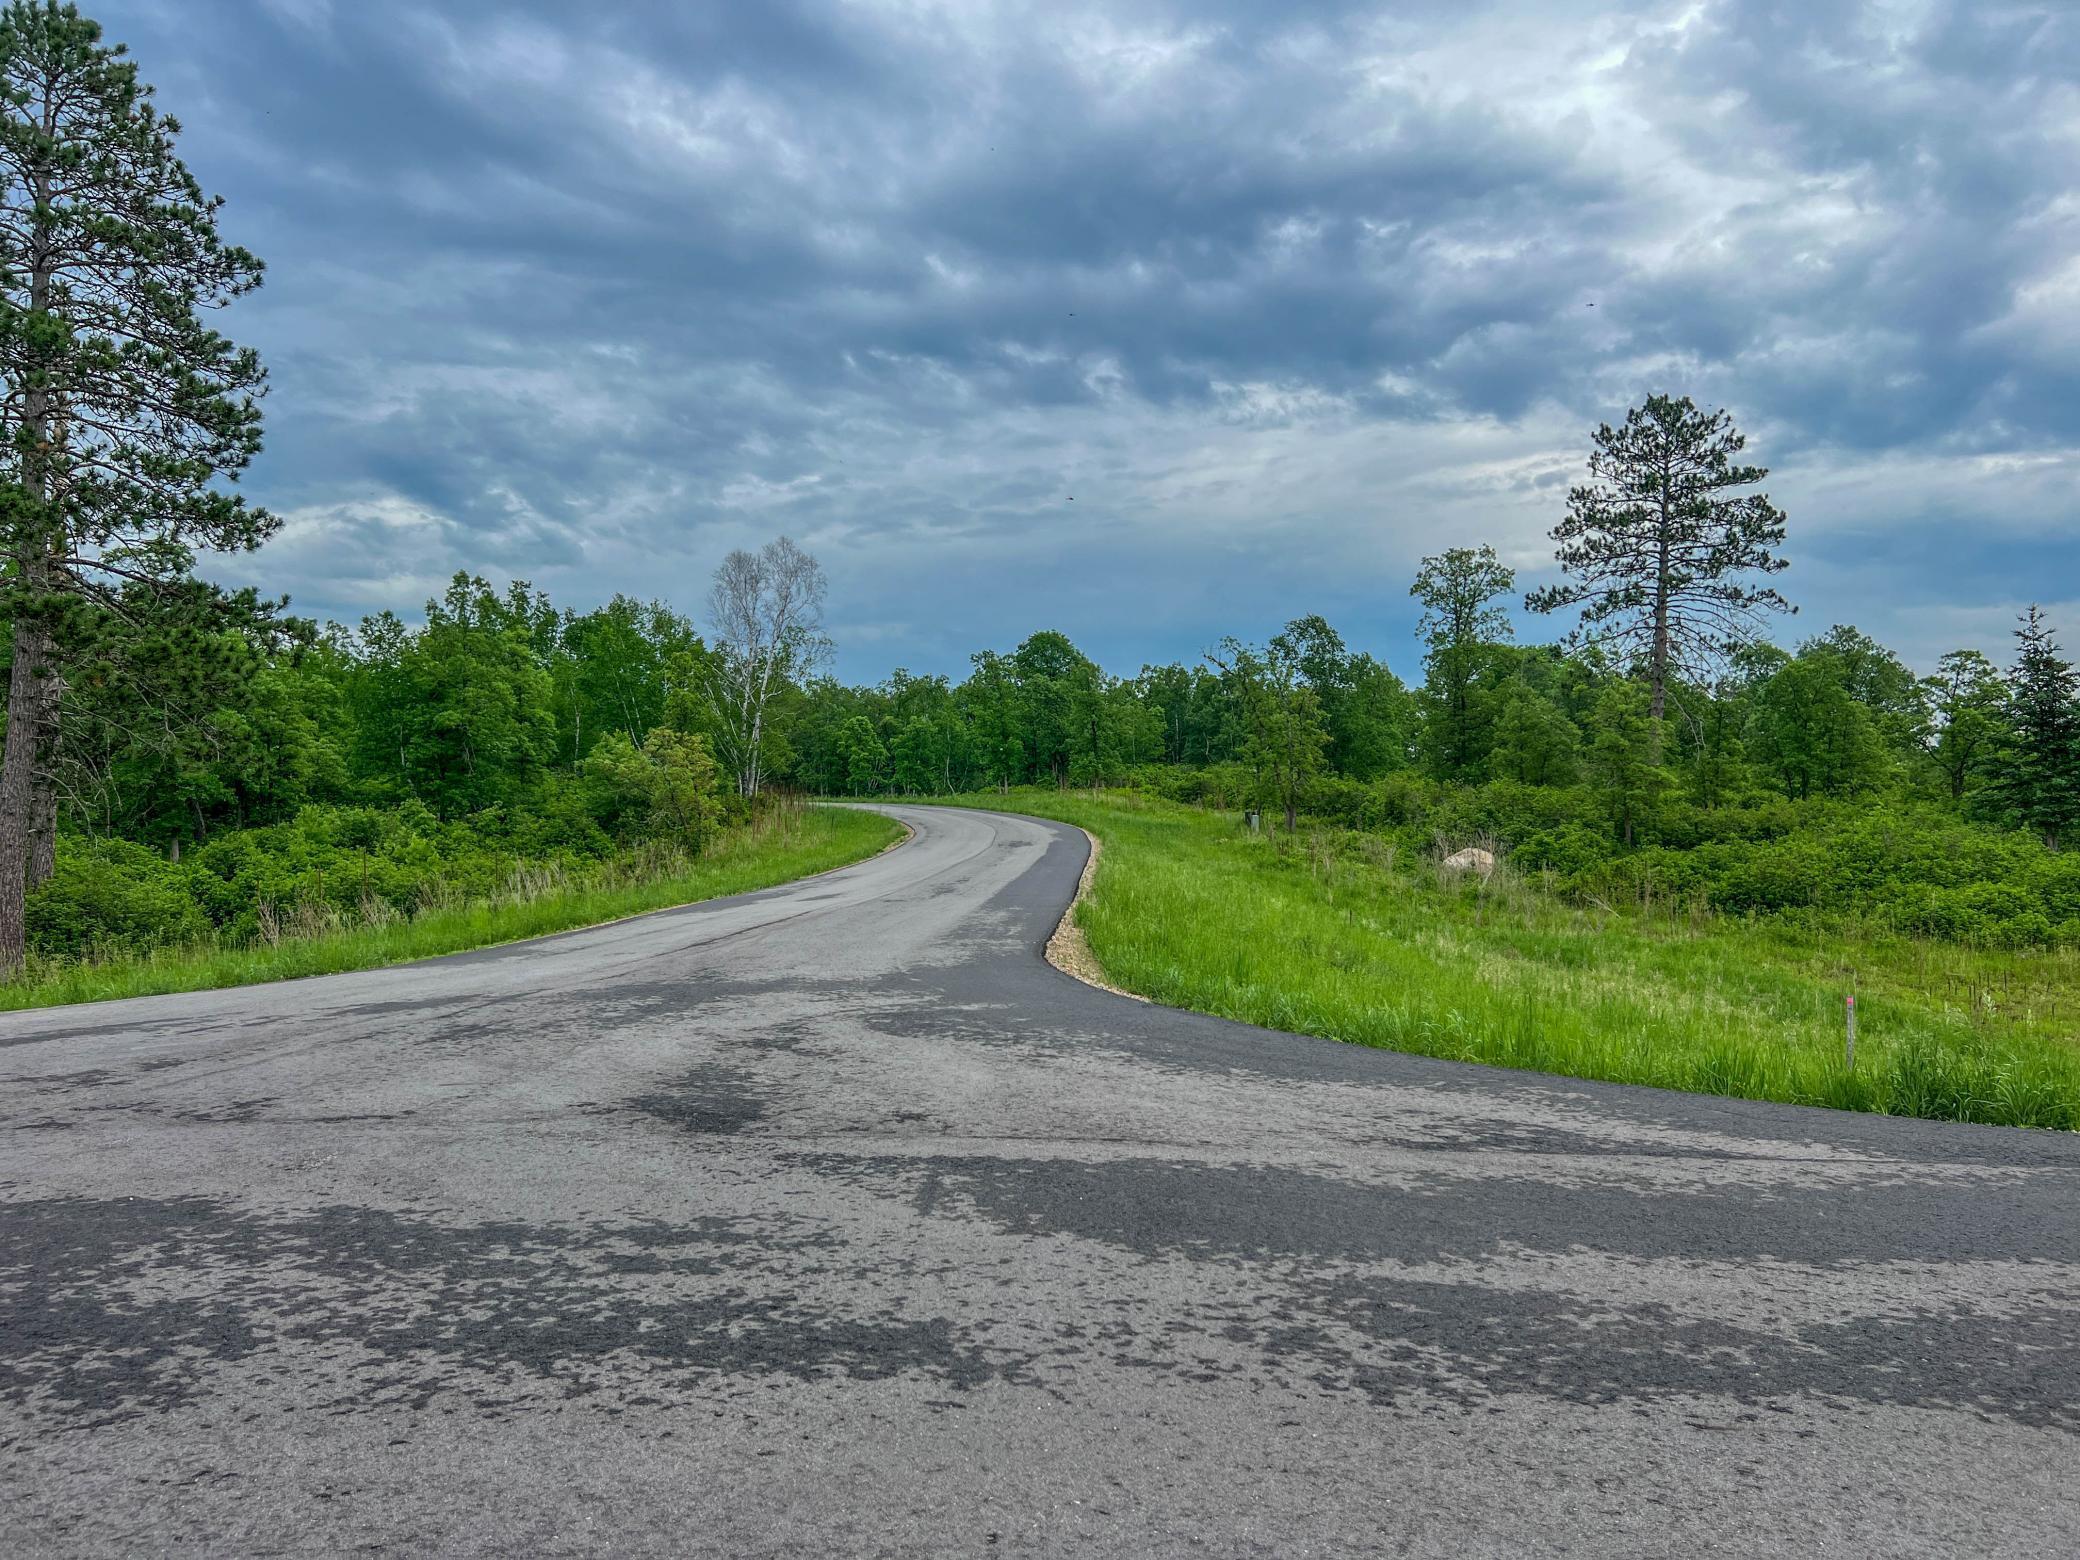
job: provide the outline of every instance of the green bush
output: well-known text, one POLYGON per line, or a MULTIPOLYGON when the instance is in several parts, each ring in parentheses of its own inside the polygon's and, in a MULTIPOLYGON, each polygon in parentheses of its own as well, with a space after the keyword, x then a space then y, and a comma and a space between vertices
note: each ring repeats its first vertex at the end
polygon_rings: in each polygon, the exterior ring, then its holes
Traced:
POLYGON ((1828 900, 1829 864, 1825 847, 1817 840, 1794 839, 1756 847, 1733 857, 1724 873, 1707 888, 1713 907, 1733 912, 1767 912, 1820 905, 1828 900))
MULTIPOLYGON (((177 867, 148 848, 127 842, 68 837, 61 842, 58 875, 30 900, 31 947, 39 953, 66 957, 208 940, 242 946, 312 914, 361 923, 388 915, 408 917, 429 906, 492 898, 509 890, 525 871, 582 867, 614 855, 618 843, 601 821, 595 789, 572 781, 545 786, 526 808, 495 807, 445 822, 416 800, 387 807, 309 806, 285 823, 219 834, 194 850, 177 867)), ((632 845, 642 834, 631 821, 623 831, 632 845)))
POLYGON ((1571 821, 1554 828, 1536 830, 1513 847, 1510 858, 1518 867, 1529 870, 1551 870, 1568 879, 1579 878, 1608 863, 1614 852, 1614 844, 1607 831, 1571 821))
POLYGON ((83 840, 68 838, 59 840, 54 875, 27 897, 26 914, 29 949, 43 956, 75 958, 113 948, 144 949, 192 941, 207 934, 210 924, 192 895, 193 869, 173 864, 147 847, 123 840, 83 840))
MULTIPOLYGON (((1913 935, 2005 948, 2075 946, 2080 928, 2080 853, 2049 852, 2033 835, 1910 798, 1745 796, 1711 808, 1674 797, 1661 802, 1629 850, 1615 836, 1606 799, 1591 786, 1534 786, 1507 780, 1459 786, 1400 770, 1368 783, 1320 776, 1304 790, 1302 812, 1311 823, 1384 837, 1413 860, 1444 844, 1497 841, 1521 870, 1544 875, 1564 895, 1611 904, 1691 903, 1729 914, 1822 922, 1831 916, 1865 920, 1913 935)), ((1142 771, 1140 788, 1148 795, 1225 810, 1245 806, 1252 780, 1239 765, 1155 767, 1142 771)))

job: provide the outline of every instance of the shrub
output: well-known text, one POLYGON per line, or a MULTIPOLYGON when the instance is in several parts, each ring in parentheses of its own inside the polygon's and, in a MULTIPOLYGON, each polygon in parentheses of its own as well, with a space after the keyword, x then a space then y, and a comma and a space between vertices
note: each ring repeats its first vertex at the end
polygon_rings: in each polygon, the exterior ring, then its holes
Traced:
POLYGON ((1568 878, 1575 878, 1605 864, 1614 853, 1614 845, 1606 829, 1592 828, 1578 822, 1567 822, 1556 828, 1536 830, 1514 846, 1511 859, 1518 867, 1528 870, 1551 870, 1568 878))
POLYGON ((1713 907, 1734 912, 1767 912, 1822 904, 1827 896, 1828 864, 1825 848, 1815 839, 1792 839, 1756 848, 1733 857, 1723 875, 1706 889, 1713 907))
POLYGON ((78 958, 106 948, 144 949, 198 940, 209 933, 209 921, 192 897, 193 869, 170 863, 151 849, 128 841, 66 838, 59 841, 54 875, 27 897, 26 914, 29 947, 39 955, 78 958))

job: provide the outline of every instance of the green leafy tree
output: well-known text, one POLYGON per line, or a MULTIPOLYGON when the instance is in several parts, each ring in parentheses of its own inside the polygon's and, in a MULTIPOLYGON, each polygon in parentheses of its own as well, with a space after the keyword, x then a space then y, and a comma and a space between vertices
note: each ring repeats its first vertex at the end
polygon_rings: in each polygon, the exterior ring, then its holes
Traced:
POLYGON ((1869 714, 1885 751, 1896 759, 1918 758, 1925 750, 1932 717, 1925 688, 1897 655, 1851 625, 1839 625, 1800 646, 1800 655, 1826 658, 1836 666, 1843 691, 1869 714))
POLYGON ((1692 799, 1703 808, 1717 807, 1748 782, 1749 770, 1744 739, 1750 709, 1743 684, 1723 680, 1709 696, 1699 700, 1695 721, 1690 722, 1685 775, 1692 799))
POLYGON ((1603 799, 1615 834, 1628 848, 1636 844, 1639 831, 1652 820, 1671 779, 1660 765, 1649 693, 1632 680, 1612 680, 1601 690, 1592 713, 1587 767, 1598 792, 1603 799))
POLYGON ((2007 731, 2006 689, 1998 668, 1980 651, 1967 649, 1950 652, 1941 658, 1935 675, 1923 681, 1924 695, 1935 716, 1930 751, 1952 801, 1962 801, 2000 751, 2007 731))
POLYGON ((1144 665, 1136 682, 1137 698, 1154 719, 1161 734, 1160 761, 1172 765, 1190 762, 1187 733, 1191 722, 1195 673, 1182 665, 1172 664, 1163 666, 1144 665))
POLYGON ((1787 565, 1774 551, 1787 534, 1785 516, 1761 493, 1742 493, 1768 477, 1767 469, 1738 461, 1746 443, 1724 411, 1702 413, 1690 399, 1657 394, 1629 413, 1622 429, 1602 424, 1593 437, 1589 482, 1570 491, 1567 517, 1552 531, 1560 567, 1573 578, 1527 595, 1526 607, 1541 613, 1579 606, 1582 623, 1622 654, 1638 655, 1646 668, 1657 757, 1669 689, 1681 669, 1698 670, 1729 646, 1751 637, 1759 612, 1793 610, 1777 591, 1752 579, 1777 573, 1787 565))
POLYGON ((1424 559, 1410 593, 1424 604, 1417 631, 1425 646, 1424 743, 1433 771, 1443 778, 1475 777, 1484 761, 1491 734, 1497 645, 1512 636, 1508 615, 1494 602, 1515 590, 1515 573, 1500 563, 1492 547, 1456 548, 1424 559))
POLYGON ((1026 746, 1021 730, 1019 697, 1015 673, 1008 659, 994 652, 981 652, 972 657, 973 672, 958 692, 958 702, 963 711, 975 763, 984 782, 1005 790, 1025 777, 1026 746))
POLYGON ((1519 674, 1503 690, 1493 749, 1489 759, 1490 775, 1538 786, 1565 786, 1577 780, 1580 771, 1580 733, 1563 711, 1549 698, 1519 674))
POLYGON ((1026 751, 1026 771, 1036 778, 1043 776, 1058 785, 1067 784, 1074 746, 1078 697, 1091 691, 1098 677, 1097 668, 1060 632, 1042 630, 1022 642, 1009 660, 1017 691, 1016 712, 1026 751))
POLYGON ((825 675, 805 684, 793 728, 795 752, 791 775, 796 784, 818 794, 843 794, 850 791, 845 762, 840 747, 840 735, 847 721, 856 714, 865 714, 871 727, 880 719, 870 690, 848 687, 825 675))
POLYGON ((1752 696, 1746 742, 1747 753, 1794 799, 1855 791, 1872 785, 1884 771, 1884 744, 1872 715, 1846 690, 1840 660, 1821 651, 1792 658, 1757 686, 1752 696))
POLYGON ((2063 657, 2054 635, 2038 606, 2030 605, 2016 634, 2019 652, 2008 677, 2008 738, 2001 748, 1994 769, 1994 786, 2004 804, 2055 851, 2080 819, 2080 684, 2071 663, 2063 657))
POLYGON ((1261 650, 1229 637, 1208 659, 1230 682, 1246 736, 1240 756, 1258 778, 1259 795, 1280 807, 1288 833, 1296 831, 1299 794, 1307 781, 1321 770, 1328 739, 1318 694, 1303 679, 1295 644, 1278 638, 1261 650))
POLYGON ((903 724, 889 748, 894 784, 898 791, 913 794, 934 794, 947 787, 946 772, 949 765, 946 729, 928 715, 916 714, 903 724))
POLYGON ((121 585, 158 586, 184 577, 196 548, 237 551, 257 546, 277 523, 219 485, 245 468, 260 448, 261 362, 207 325, 203 316, 259 285, 261 262, 218 236, 218 201, 206 195, 173 149, 179 124, 158 111, 132 63, 71 5, 12 0, 0 13, 0 383, 0 603, 13 628, 4 761, 0 759, 0 974, 20 969, 25 950, 24 899, 38 865, 37 835, 54 831, 57 744, 63 691, 84 605, 119 613, 121 585))
POLYGON ((887 750, 871 721, 862 715, 854 715, 845 722, 838 735, 838 750, 843 762, 847 788, 852 795, 872 794, 882 789, 888 765, 887 750))
POLYGON ((538 658, 534 629, 539 601, 522 581, 501 595, 482 579, 458 573, 442 598, 427 603, 425 626, 412 631, 388 613, 366 620, 355 646, 359 666, 348 693, 356 713, 358 766, 380 795, 417 797, 447 818, 518 800, 555 756, 556 738, 551 677, 538 658))
POLYGON ((1330 770, 1358 779, 1370 779, 1407 764, 1415 716, 1412 699, 1399 679, 1370 655, 1348 651, 1340 635, 1321 617, 1317 615, 1292 620, 1278 636, 1297 661, 1301 675, 1319 700, 1330 741, 1325 761, 1330 770))
POLYGON ((1141 705, 1133 685, 1107 678, 1093 663, 1072 682, 1068 777, 1073 784, 1096 785, 1120 778, 1138 764, 1151 760, 1160 750, 1162 739, 1159 715, 1141 705))
POLYGON ((1368 780, 1409 767, 1418 720, 1416 701, 1399 677, 1369 654, 1359 653, 1347 666, 1347 688, 1331 729, 1331 768, 1354 779, 1368 780))
POLYGON ((713 658, 688 620, 661 602, 643 602, 618 594, 603 607, 584 614, 552 615, 546 644, 537 644, 537 655, 549 668, 556 687, 558 751, 576 764, 608 730, 618 730, 638 745, 658 724, 708 736, 712 749, 715 726, 713 705, 702 693, 714 674, 713 658))
POLYGON ((715 836, 725 813, 724 779, 704 737, 660 726, 647 733, 639 747, 618 730, 610 731, 594 745, 584 767, 613 796, 618 820, 637 820, 647 834, 698 852, 715 836))

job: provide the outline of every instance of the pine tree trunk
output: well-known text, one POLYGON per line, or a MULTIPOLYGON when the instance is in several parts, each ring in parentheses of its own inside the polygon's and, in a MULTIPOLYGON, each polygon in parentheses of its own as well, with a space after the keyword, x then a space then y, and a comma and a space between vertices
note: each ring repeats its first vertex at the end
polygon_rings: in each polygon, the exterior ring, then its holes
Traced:
POLYGON ((40 741, 42 734, 46 671, 51 636, 42 623, 25 617, 14 624, 4 755, 0 755, 0 978, 12 978, 24 968, 26 950, 26 903, 39 802, 40 741))
MULTIPOLYGON (((47 775, 39 775, 35 788, 31 833, 31 847, 25 866, 25 888, 32 891, 50 880, 55 871, 55 850, 57 815, 56 792, 47 775)), ((49 754, 51 738, 46 736, 42 744, 42 752, 49 754)))
POLYGON ((56 782, 53 766, 58 743, 59 703, 64 686, 56 676, 46 674, 41 680, 42 713, 35 750, 36 763, 32 776, 31 843, 25 866, 27 889, 32 891, 54 876, 58 804, 56 782))
MULTIPOLYGON (((50 874, 43 867, 48 850, 54 859, 55 787, 48 769, 47 742, 55 735, 56 701, 50 671, 54 645, 48 624, 33 606, 26 613, 18 606, 14 627, 4 755, 0 760, 0 979, 19 975, 26 960, 26 894, 50 874), (47 826, 52 837, 46 844, 37 831, 47 826)), ((15 557, 20 573, 17 583, 31 591, 46 587, 50 548, 48 507, 58 486, 52 475, 53 419, 62 427, 63 411, 47 385, 32 381, 21 404, 28 449, 23 483, 36 504, 35 531, 15 557)), ((33 242, 29 283, 30 313, 43 316, 52 302, 56 264, 40 233, 33 242)), ((44 134, 55 135, 57 110, 48 86, 40 109, 44 134)), ((48 169, 38 168, 32 183, 39 207, 52 199, 48 169)))
POLYGON ((1653 645, 1650 660, 1650 723, 1649 742, 1650 762, 1657 766, 1662 762, 1663 729, 1670 650, 1669 622, 1670 514, 1668 486, 1672 478, 1665 464, 1660 499, 1660 521, 1655 592, 1653 645))

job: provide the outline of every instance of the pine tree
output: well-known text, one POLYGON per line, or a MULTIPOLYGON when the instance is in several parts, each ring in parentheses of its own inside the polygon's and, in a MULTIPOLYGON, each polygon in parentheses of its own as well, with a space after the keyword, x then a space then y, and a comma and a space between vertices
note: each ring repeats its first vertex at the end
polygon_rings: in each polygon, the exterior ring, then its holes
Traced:
POLYGON ((1994 767, 1994 786, 2002 801, 2054 851, 2064 834, 2080 821, 2080 682, 2071 663, 2064 659, 2039 606, 2030 605, 2017 632, 2018 658, 2008 677, 2010 733, 1994 767))
POLYGON ((123 584, 153 588, 183 579, 197 549, 248 550, 273 531, 274 519, 213 484, 244 469, 260 448, 261 363, 204 323, 202 315, 259 285, 261 262, 217 235, 218 200, 207 197, 173 150, 179 124, 156 110, 133 65, 71 4, 15 0, 0 11, 0 414, 0 597, 13 630, 5 750, 0 766, 0 975, 19 970, 24 956, 24 898, 43 857, 37 840, 55 828, 54 752, 67 663, 88 618, 121 624, 123 584))
POLYGON ((1716 653, 1750 635, 1757 612, 1794 610, 1776 590, 1744 582, 1740 576, 1781 572, 1787 563, 1771 551, 1786 537, 1785 516, 1761 493, 1736 494, 1766 478, 1767 468, 1736 463, 1745 443, 1725 412, 1702 413, 1690 399, 1656 395, 1629 413, 1622 429, 1603 424, 1594 436, 1589 483, 1570 491, 1567 517, 1552 531, 1558 562, 1573 580, 1530 593, 1525 605, 1538 613, 1579 605, 1584 628, 1594 628, 1612 648, 1637 654, 1645 665, 1657 758, 1668 690, 1679 670, 1697 670, 1716 653))

